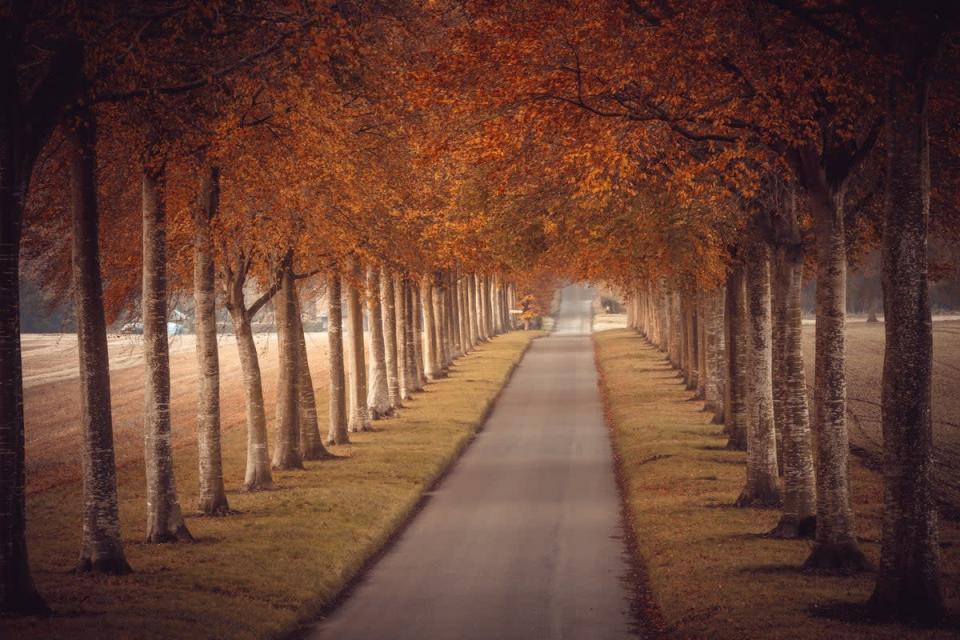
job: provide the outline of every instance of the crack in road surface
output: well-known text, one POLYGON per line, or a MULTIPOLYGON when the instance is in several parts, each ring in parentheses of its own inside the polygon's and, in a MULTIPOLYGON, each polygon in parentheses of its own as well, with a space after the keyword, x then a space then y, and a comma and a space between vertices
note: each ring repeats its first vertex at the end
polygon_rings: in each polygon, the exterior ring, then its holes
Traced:
POLYGON ((534 342, 500 397, 483 430, 395 544, 367 574, 340 607, 307 634, 308 638, 337 640, 548 639, 603 640, 634 636, 636 628, 630 609, 629 565, 620 527, 620 502, 615 484, 612 453, 604 423, 590 336, 592 290, 577 286, 564 288, 555 334, 534 342))

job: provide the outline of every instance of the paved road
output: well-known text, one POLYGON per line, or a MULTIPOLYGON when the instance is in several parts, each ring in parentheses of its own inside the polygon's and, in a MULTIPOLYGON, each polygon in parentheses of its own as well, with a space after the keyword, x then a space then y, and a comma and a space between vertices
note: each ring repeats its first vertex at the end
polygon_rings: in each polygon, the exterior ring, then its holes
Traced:
POLYGON ((318 624, 309 638, 335 640, 467 640, 619 639, 631 636, 625 549, 619 535, 619 503, 612 468, 612 454, 603 422, 591 341, 589 337, 591 291, 577 286, 564 289, 556 334, 535 341, 502 395, 482 432, 394 546, 327 621, 318 624))

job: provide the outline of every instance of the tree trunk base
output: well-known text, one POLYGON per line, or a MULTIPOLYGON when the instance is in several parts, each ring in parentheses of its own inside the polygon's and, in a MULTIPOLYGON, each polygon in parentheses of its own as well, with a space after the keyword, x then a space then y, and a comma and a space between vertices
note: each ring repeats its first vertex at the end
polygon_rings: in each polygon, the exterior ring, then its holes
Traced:
POLYGON ((272 479, 272 475, 268 473, 258 473, 251 479, 245 480, 243 486, 243 490, 249 492, 272 490, 274 486, 272 479))
POLYGON ((855 542, 845 542, 830 544, 818 543, 814 545, 812 552, 803 565, 803 570, 833 572, 847 574, 873 570, 872 566, 855 542))
POLYGON ((330 456, 329 455, 318 438, 316 445, 305 449, 302 453, 301 458, 304 461, 316 461, 324 459, 330 456))
POLYGON ((328 438, 327 443, 326 441, 326 446, 334 446, 341 445, 350 444, 350 440, 348 436, 343 438, 328 438))
POLYGON ((908 581, 881 577, 878 581, 874 591, 867 604, 872 614, 881 620, 896 621, 907 624, 931 627, 942 623, 946 614, 946 609, 939 583, 935 580, 908 581))
POLYGON ((272 465, 272 470, 305 470, 301 456, 296 452, 291 452, 274 461, 272 465))
POLYGON ((122 553, 118 555, 113 555, 94 557, 83 554, 74 569, 74 573, 83 574, 96 574, 122 576, 132 573, 132 569, 126 560, 122 553))
POLYGON ((200 499, 197 506, 198 510, 202 515, 216 517, 230 515, 234 513, 229 507, 228 501, 225 494, 221 494, 200 499))
POLYGON ((725 424, 725 419, 724 414, 722 410, 716 410, 710 422, 715 425, 720 425, 725 424))
POLYGON ((740 433, 734 432, 729 434, 729 437, 726 448, 730 450, 743 451, 747 450, 746 436, 745 432, 740 433))
POLYGON ((147 544, 184 543, 193 543, 195 540, 186 527, 182 522, 172 530, 162 530, 158 529, 148 532, 145 541, 147 544))
POLYGON ((7 617, 23 617, 30 616, 45 617, 51 615, 52 611, 38 592, 31 588, 30 590, 17 589, 10 593, 6 593, 4 597, 0 599, 0 618, 7 617))
POLYGON ((777 525, 769 534, 772 537, 782 539, 814 539, 816 530, 816 517, 812 516, 806 517, 799 520, 796 517, 783 515, 777 525))
POLYGON ((735 503, 735 507, 764 509, 771 508, 779 508, 782 503, 780 493, 778 488, 774 486, 772 487, 746 489, 742 492, 735 503))
POLYGON ((368 407, 368 411, 370 416, 372 420, 379 420, 393 417, 395 414, 395 407, 389 407, 385 409, 379 409, 372 407, 368 407))

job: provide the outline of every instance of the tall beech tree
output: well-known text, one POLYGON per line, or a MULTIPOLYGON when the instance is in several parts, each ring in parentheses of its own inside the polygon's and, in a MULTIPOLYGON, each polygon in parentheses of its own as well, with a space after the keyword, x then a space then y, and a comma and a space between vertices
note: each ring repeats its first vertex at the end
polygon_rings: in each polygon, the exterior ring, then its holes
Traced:
POLYGON ((93 115, 87 108, 78 108, 71 113, 72 119, 66 126, 67 155, 69 159, 71 208, 73 221, 72 248, 74 302, 76 311, 81 395, 81 420, 83 435, 83 533, 77 571, 121 575, 131 571, 123 551, 120 529, 111 409, 110 383, 99 247, 99 216, 96 175, 96 123, 93 115))
POLYGON ((167 323, 165 175, 166 158, 161 154, 149 149, 144 155, 142 172, 143 260, 142 314, 146 372, 146 392, 144 416, 145 458, 147 485, 147 542, 158 543, 193 540, 183 518, 176 489, 170 433, 170 379, 167 323))
POLYGON ((220 440, 220 378, 217 333, 214 243, 211 222, 218 213, 220 168, 213 164, 203 163, 197 204, 193 209, 194 245, 194 276, 195 326, 198 366, 201 373, 197 412, 197 433, 200 492, 198 510, 207 515, 220 515, 229 513, 229 506, 225 491, 220 440))

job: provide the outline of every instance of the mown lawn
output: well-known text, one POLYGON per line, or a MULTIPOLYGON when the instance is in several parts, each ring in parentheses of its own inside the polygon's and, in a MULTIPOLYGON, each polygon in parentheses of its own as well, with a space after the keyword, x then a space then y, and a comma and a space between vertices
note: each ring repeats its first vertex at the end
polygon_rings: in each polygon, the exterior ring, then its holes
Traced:
MULTIPOLYGON (((196 544, 143 545, 145 520, 143 463, 123 467, 118 475, 122 525, 128 560, 136 572, 126 577, 94 577, 69 574, 78 550, 80 535, 80 486, 74 483, 39 493, 28 498, 29 547, 35 580, 56 614, 47 618, 0 621, 0 638, 249 638, 282 637, 320 614, 411 513, 423 491, 443 472, 467 443, 530 341, 541 333, 517 331, 497 338, 456 363, 449 378, 431 384, 408 404, 399 418, 375 422, 376 432, 352 435, 353 444, 332 448, 337 459, 308 463, 305 471, 275 473, 276 490, 249 494, 236 490, 243 477, 246 435, 243 428, 224 431, 223 454, 231 507, 239 513, 223 518, 189 517, 187 524, 197 540, 196 544)), ((195 447, 176 449, 176 475, 183 508, 191 512, 196 500, 197 475, 195 447)), ((320 416, 327 416, 326 392, 318 392, 320 416)))
MULTIPOLYGON (((733 508, 744 479, 744 454, 725 450, 725 438, 686 391, 660 352, 647 345, 636 332, 620 329, 594 334, 606 410, 625 494, 628 519, 637 540, 637 553, 667 638, 957 638, 960 628, 930 630, 866 622, 858 605, 870 596, 875 575, 845 577, 803 574, 798 568, 809 552, 809 542, 775 540, 762 535, 777 523, 778 511, 733 508)), ((854 506, 858 517, 857 525, 863 548, 874 561, 878 560, 882 503, 882 478, 853 458, 850 471, 854 506)), ((957 522, 942 522, 944 583, 953 612, 960 608, 960 527, 957 522)))

